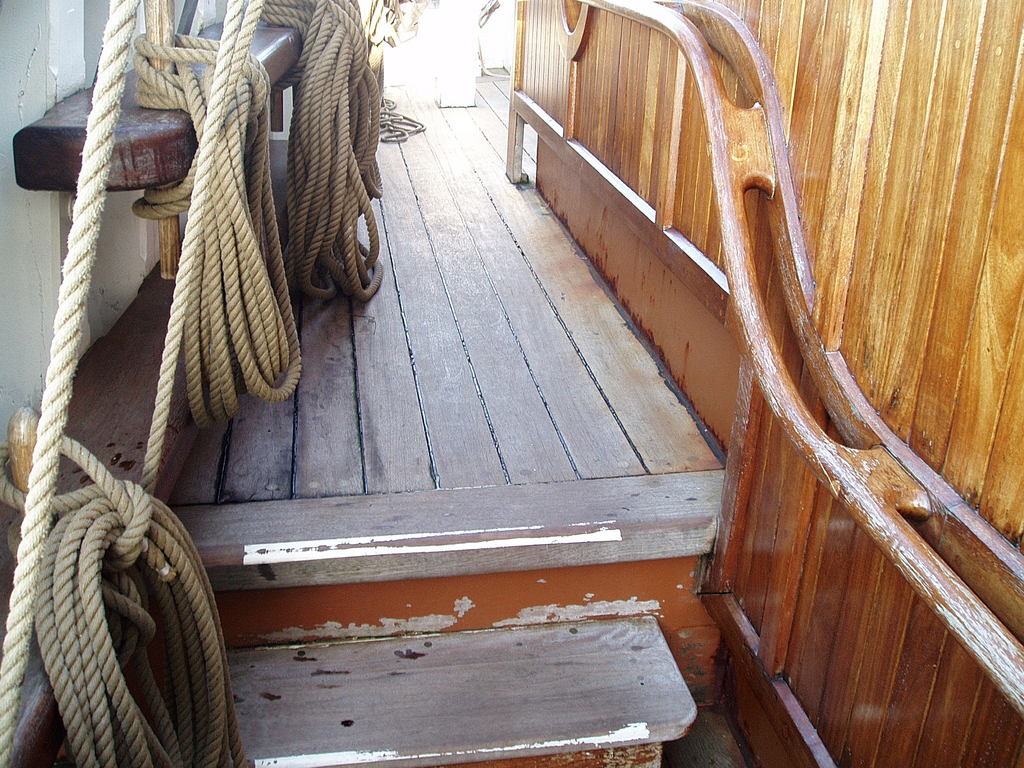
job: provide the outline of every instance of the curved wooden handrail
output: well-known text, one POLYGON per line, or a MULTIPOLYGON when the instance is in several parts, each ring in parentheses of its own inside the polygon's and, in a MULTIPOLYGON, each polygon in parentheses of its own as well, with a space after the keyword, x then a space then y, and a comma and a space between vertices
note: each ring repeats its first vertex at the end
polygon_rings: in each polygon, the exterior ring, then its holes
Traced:
MULTIPOLYGON (((795 186, 789 162, 780 102, 769 63, 749 30, 732 12, 712 2, 679 2, 676 10, 643 0, 580 0, 584 5, 621 16, 666 35, 681 52, 702 108, 734 324, 767 403, 789 438, 820 480, 849 508, 854 518, 983 669, 1020 715, 1024 715, 1024 646, 906 520, 928 517, 929 495, 885 447, 875 420, 858 405, 864 398, 850 390, 851 378, 837 375, 836 365, 845 365, 836 351, 826 351, 812 320, 815 282, 800 223, 795 186), (805 362, 843 442, 829 438, 804 402, 783 361, 758 284, 744 196, 752 188, 766 195, 787 311, 805 362), (722 55, 735 71, 754 104, 744 109, 728 99, 712 50, 722 55)), ((585 16, 572 29, 571 57, 580 56, 586 36, 585 16)))

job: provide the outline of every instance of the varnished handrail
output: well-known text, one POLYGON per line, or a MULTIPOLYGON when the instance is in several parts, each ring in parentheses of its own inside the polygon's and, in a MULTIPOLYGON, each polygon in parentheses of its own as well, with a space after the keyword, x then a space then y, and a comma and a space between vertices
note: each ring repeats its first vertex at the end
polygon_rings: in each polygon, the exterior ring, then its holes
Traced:
MULTIPOLYGON (((580 0, 584 5, 621 16, 663 34, 677 46, 695 86, 704 119, 734 324, 767 403, 793 444, 833 495, 849 508, 854 518, 978 663, 1019 714, 1024 715, 1024 646, 906 520, 927 517, 930 503, 926 491, 883 446, 877 421, 859 407, 864 398, 850 389, 852 379, 839 375, 846 364, 836 350, 826 350, 812 319, 815 284, 799 218, 799 209, 787 151, 780 101, 769 64, 749 29, 730 11, 712 2, 679 2, 676 10, 643 0, 580 0), (744 198, 749 189, 758 189, 767 197, 785 302, 806 367, 843 442, 829 438, 812 414, 786 368, 759 289, 744 198), (755 105, 740 108, 728 98, 712 50, 726 58, 755 105)), ((586 48, 586 13, 570 28, 563 4, 563 23, 572 40, 562 48, 570 59, 577 59, 586 48)), ((676 155, 681 98, 677 98, 669 154, 676 155)), ((658 207, 671 212, 672 192, 668 192, 658 207)))

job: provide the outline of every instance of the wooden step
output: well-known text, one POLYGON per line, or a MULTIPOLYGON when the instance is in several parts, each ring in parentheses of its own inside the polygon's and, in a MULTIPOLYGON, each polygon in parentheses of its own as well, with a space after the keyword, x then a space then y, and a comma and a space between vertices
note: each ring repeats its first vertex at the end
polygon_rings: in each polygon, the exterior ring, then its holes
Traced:
POLYGON ((721 496, 722 470, 698 472, 393 494, 186 507, 176 509, 194 539, 216 590, 232 590, 381 581, 498 572, 700 555, 711 552, 721 496))
POLYGON ((257 768, 328 768, 336 766, 430 766, 530 758, 526 765, 541 765, 540 756, 619 749, 616 758, 637 757, 645 762, 614 763, 618 765, 660 765, 660 748, 629 750, 637 745, 655 745, 683 736, 696 717, 696 707, 654 618, 644 617, 330 644, 231 651, 230 664, 244 743, 257 768))

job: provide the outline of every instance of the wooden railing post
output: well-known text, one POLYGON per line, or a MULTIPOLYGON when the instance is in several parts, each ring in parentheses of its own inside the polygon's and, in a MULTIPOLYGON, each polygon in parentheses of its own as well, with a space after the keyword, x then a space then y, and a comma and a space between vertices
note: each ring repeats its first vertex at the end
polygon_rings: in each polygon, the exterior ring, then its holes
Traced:
MULTIPOLYGON (((175 215, 170 217, 158 220, 158 235, 161 276, 166 279, 173 279, 176 275, 181 253, 181 236, 179 216, 175 215)), ((174 38, 173 26, 174 18, 173 0, 145 0, 144 6, 147 38, 154 44, 163 46, 172 45, 174 38)), ((158 62, 154 64, 158 69, 165 70, 172 66, 167 62, 158 62)))

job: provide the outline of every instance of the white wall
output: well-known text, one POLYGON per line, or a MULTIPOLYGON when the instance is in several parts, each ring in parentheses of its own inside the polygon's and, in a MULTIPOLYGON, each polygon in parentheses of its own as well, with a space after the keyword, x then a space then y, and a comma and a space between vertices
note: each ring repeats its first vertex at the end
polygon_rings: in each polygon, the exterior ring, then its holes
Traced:
MULTIPOLYGON (((67 227, 68 193, 25 192, 15 184, 11 140, 18 129, 36 120, 60 98, 92 83, 107 4, 103 0, 4 0, 0 10, 0 212, 0 351, 0 432, 4 432, 10 412, 23 405, 38 407, 47 360, 67 227)), ((129 211, 133 193, 121 193, 107 200, 85 334, 87 343, 105 333, 136 294, 140 282, 155 261, 154 224, 136 219, 129 211)))

